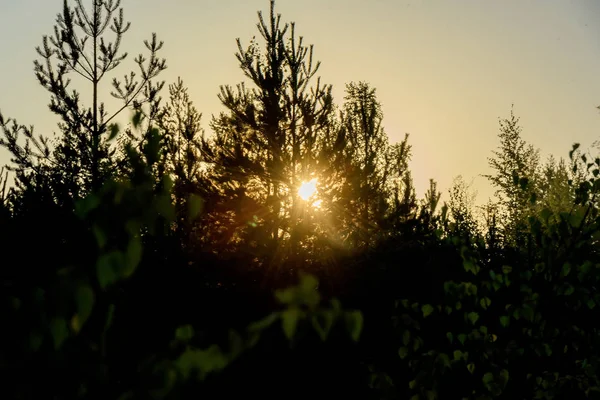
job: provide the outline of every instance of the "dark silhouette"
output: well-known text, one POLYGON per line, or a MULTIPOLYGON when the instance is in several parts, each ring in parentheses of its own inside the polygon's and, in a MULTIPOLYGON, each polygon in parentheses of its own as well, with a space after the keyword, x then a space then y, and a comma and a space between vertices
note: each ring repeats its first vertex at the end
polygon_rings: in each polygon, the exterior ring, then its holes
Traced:
POLYGON ((600 393, 598 312, 600 308, 599 225, 600 159, 574 146, 567 159, 540 161, 536 150, 523 140, 515 114, 500 121, 499 148, 489 160, 498 197, 476 208, 469 185, 458 176, 446 204, 434 178, 423 198, 416 197, 409 165, 411 150, 408 133, 400 143, 389 143, 375 89, 365 82, 349 83, 342 103, 335 103, 331 86, 321 83, 312 47, 305 45, 294 24, 283 23, 271 0, 268 18, 258 12, 260 39, 244 47, 238 39, 237 62, 249 83, 222 87, 219 96, 225 110, 210 121, 211 134, 205 136, 201 118, 181 78, 170 85, 162 102, 163 83, 154 81, 167 64, 157 56, 162 44, 155 37, 145 43, 150 56, 136 58, 141 72, 113 82, 114 96, 122 100, 123 107, 109 114, 98 95, 97 86, 125 58, 120 39, 128 30, 119 1, 95 0, 89 9, 77 0, 73 9, 66 0, 53 36, 44 37, 35 66, 36 78, 51 94, 50 110, 62 117, 54 141, 0 114, 1 144, 12 156, 6 170, 0 170, 0 241, 3 260, 0 276, 3 341, 0 351, 1 395, 8 399, 85 399, 278 398, 443 399, 595 398, 600 393), (68 90, 71 76, 90 83, 92 107, 84 107, 77 92, 68 90), (113 121, 124 109, 135 111, 130 125, 123 130, 113 121))

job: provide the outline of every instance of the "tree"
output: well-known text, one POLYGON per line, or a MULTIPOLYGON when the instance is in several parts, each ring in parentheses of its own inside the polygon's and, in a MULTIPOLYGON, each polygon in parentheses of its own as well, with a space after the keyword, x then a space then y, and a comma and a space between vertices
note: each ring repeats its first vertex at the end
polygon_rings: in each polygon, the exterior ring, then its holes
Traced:
MULTIPOLYGON (((174 198, 177 215, 176 221, 179 234, 189 233, 188 214, 190 195, 201 195, 200 180, 203 174, 204 162, 202 151, 204 132, 201 126, 201 120, 202 114, 198 112, 190 98, 182 79, 178 78, 177 82, 169 85, 169 101, 160 109, 156 118, 158 127, 160 128, 164 143, 164 153, 165 173, 172 175, 174 179, 174 198)), ((192 202, 200 202, 199 198, 195 198, 192 202)))
POLYGON ((539 162, 539 151, 522 139, 519 118, 515 117, 511 109, 510 117, 499 121, 500 129, 498 136, 500 140, 500 144, 497 150, 493 151, 494 157, 488 158, 488 163, 494 172, 484 176, 497 188, 496 195, 503 214, 503 221, 502 225, 504 239, 516 245, 522 238, 522 234, 526 225, 526 215, 538 194, 537 181, 539 162))
POLYGON ((112 113, 108 112, 99 95, 99 85, 128 55, 121 51, 122 38, 131 25, 125 22, 120 0, 94 0, 91 10, 84 6, 82 0, 76 0, 74 9, 64 0, 62 13, 58 14, 53 36, 43 36, 42 46, 35 49, 41 59, 34 62, 36 76, 41 85, 51 93, 50 110, 61 118, 59 125, 61 133, 51 151, 45 139, 34 140, 32 129, 15 124, 12 130, 0 119, 6 138, 0 143, 13 154, 18 179, 26 179, 27 171, 36 166, 39 173, 42 164, 54 171, 53 182, 62 185, 65 193, 75 198, 83 196, 92 189, 98 189, 102 183, 114 170, 114 149, 108 141, 118 130, 111 126, 116 117, 127 107, 140 109, 144 104, 155 102, 164 82, 154 84, 153 79, 166 68, 166 62, 156 56, 162 45, 153 33, 151 40, 143 42, 150 53, 148 60, 141 53, 135 60, 140 70, 140 78, 133 72, 125 76, 123 81, 112 78, 112 96, 122 101, 123 105, 112 113), (78 76, 91 86, 91 107, 85 107, 80 103, 81 94, 76 90, 70 91, 71 75, 78 76), (17 143, 21 133, 27 142, 22 146, 17 143), (108 28, 115 35, 112 42, 107 35, 108 28), (30 142, 34 144, 34 149, 29 146, 30 142))
POLYGON ((449 192, 449 204, 448 202, 449 216, 451 217, 453 225, 452 232, 460 236, 471 235, 478 231, 478 226, 476 218, 474 214, 476 193, 472 191, 471 187, 472 183, 467 184, 461 174, 454 178, 453 184, 449 192))
POLYGON ((390 195, 387 184, 391 172, 387 157, 389 150, 388 138, 382 126, 383 114, 381 106, 376 96, 376 90, 364 82, 346 84, 346 93, 342 116, 342 126, 346 141, 345 154, 348 159, 347 171, 344 184, 347 188, 342 197, 345 201, 342 207, 358 211, 353 219, 357 222, 353 229, 355 238, 354 247, 370 247, 384 217, 387 212, 387 203, 390 195))
POLYGON ((211 125, 215 135, 207 149, 215 186, 220 185, 221 201, 229 204, 226 211, 233 226, 229 235, 234 241, 247 234, 261 232, 269 249, 265 254, 284 256, 280 244, 287 243, 289 252, 294 255, 301 249, 303 236, 306 229, 302 227, 304 206, 297 193, 301 183, 319 177, 319 153, 329 126, 333 110, 331 86, 322 84, 319 78, 311 85, 320 64, 313 61, 313 48, 305 46, 295 33, 295 23, 281 25, 281 16, 275 14, 275 3, 271 1, 270 14, 267 21, 259 11, 259 32, 265 43, 264 50, 254 38, 245 50, 238 38, 237 58, 244 74, 253 87, 249 90, 243 82, 234 89, 230 86, 222 86, 219 98, 228 111, 213 119, 211 125))

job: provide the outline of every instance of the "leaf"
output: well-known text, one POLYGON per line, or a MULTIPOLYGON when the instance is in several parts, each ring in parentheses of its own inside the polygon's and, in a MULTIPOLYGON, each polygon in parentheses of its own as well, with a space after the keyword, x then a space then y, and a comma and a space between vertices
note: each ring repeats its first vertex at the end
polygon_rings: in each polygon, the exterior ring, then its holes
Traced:
POLYGON ((594 309, 596 305, 596 303, 594 299, 590 299, 587 301, 587 305, 590 309, 594 309))
POLYGON ((460 342, 463 346, 467 337, 466 334, 459 334, 458 337, 459 342, 460 342))
POLYGON ((479 318, 479 317, 478 313, 474 312, 471 312, 467 314, 467 316, 468 320, 474 325, 477 321, 479 318))
POLYGON ((473 363, 469 363, 467 366, 468 371, 472 374, 474 373, 475 368, 475 364, 473 363))
POLYGON ((188 325, 181 326, 176 329, 175 336, 177 340, 184 341, 188 341, 193 338, 194 334, 194 329, 191 325, 187 324, 188 325))
POLYGON ((505 266, 502 266, 502 270, 504 274, 510 274, 508 273, 512 272, 512 267, 507 265, 503 265, 505 266))
POLYGON ((500 318, 500 322, 503 327, 507 328, 510 322, 510 317, 508 316, 501 316, 500 318))
POLYGON ((440 353, 437 358, 438 358, 438 361, 445 367, 449 369, 451 369, 451 365, 450 360, 447 354, 443 353, 440 353))
POLYGON ((103 331, 106 333, 111 326, 113 321, 115 306, 114 304, 110 304, 109 307, 107 314, 103 331))
POLYGON ((410 340, 410 332, 407 330, 405 330, 403 334, 403 336, 402 340, 404 345, 407 346, 409 344, 410 340))
POLYGON ((122 275, 124 278, 128 278, 134 273, 142 258, 142 251, 143 251, 141 239, 138 235, 129 240, 127 251, 125 257, 126 260, 124 269, 122 275))
POLYGON ((408 355, 408 349, 405 347, 400 347, 398 351, 398 354, 401 359, 403 359, 407 357, 408 355))
POLYGON ((54 346, 55 350, 59 349, 67 338, 68 338, 69 334, 68 326, 66 320, 63 318, 53 318, 50 323, 50 332, 53 339, 54 346))
POLYGON ((312 325, 319 335, 322 341, 325 341, 333 325, 334 321, 334 315, 333 311, 324 311, 317 315, 313 315, 311 321, 312 325))
POLYGON ((252 333, 256 332, 259 333, 264 330, 271 326, 279 317, 279 314, 275 313, 271 313, 271 314, 264 318, 256 322, 251 323, 248 327, 247 330, 252 333))
POLYGON ((453 338, 454 340, 453 334, 451 332, 447 332, 446 335, 446 336, 448 339, 451 345, 453 342, 453 338))
POLYGON ((561 273, 563 277, 567 277, 569 274, 571 270, 571 264, 567 262, 563 265, 561 272, 561 273))
POLYGON ((281 313, 282 324, 283 330, 288 340, 292 339, 296 331, 297 326, 301 313, 299 309, 295 307, 293 307, 286 310, 281 313))
POLYGON ((421 307, 421 309, 424 318, 428 317, 434 310, 434 308, 433 306, 429 304, 426 304, 421 307))
POLYGON ((241 352, 243 351, 244 347, 244 343, 242 338, 239 333, 234 330, 230 330, 229 333, 229 345, 230 357, 234 358, 238 357, 241 352))
POLYGON ((141 122, 142 116, 142 112, 140 111, 136 111, 132 118, 132 123, 134 127, 134 128, 138 128, 141 122))
POLYGON ((575 290, 573 286, 569 285, 567 285, 567 287, 564 292, 565 297, 566 296, 569 296, 573 294, 575 290))
POLYGON ((320 302, 320 296, 317 290, 319 284, 318 280, 315 276, 307 274, 301 274, 300 277, 299 291, 298 292, 299 296, 298 300, 302 301, 302 304, 306 305, 311 308, 314 308, 318 306, 320 302))
POLYGON ((502 369, 499 374, 500 381, 503 386, 506 386, 507 382, 508 384, 509 376, 509 371, 505 369, 502 369))
POLYGON ((98 283, 102 289, 106 288, 110 285, 115 283, 118 279, 117 270, 122 264, 122 254, 116 251, 110 252, 112 253, 102 255, 98 260, 96 266, 98 283))
POLYGON ((359 311, 351 311, 345 313, 346 326, 349 332, 352 339, 356 342, 358 342, 363 328, 363 322, 364 322, 362 313, 359 311))
POLYGON ((78 323, 78 327, 81 328, 85 323, 91 314, 95 301, 95 296, 93 291, 91 287, 87 284, 83 284, 78 286, 75 293, 75 298, 77 311, 78 323))
POLYGON ((229 361, 227 357, 218 346, 214 345, 205 350, 188 349, 175 361, 175 365, 177 366, 183 377, 187 379, 192 371, 196 370, 200 372, 200 380, 205 379, 206 375, 211 372, 221 370, 228 365, 229 361))
POLYGON ((189 199, 187 203, 188 209, 188 220, 192 220, 196 218, 201 212, 204 206, 204 201, 200 196, 193 194, 192 194, 189 199))
POLYGON ((102 249, 105 247, 107 240, 106 236, 102 229, 101 229, 96 225, 94 224, 92 228, 93 233, 95 237, 98 248, 102 249))
POLYGON ((487 373, 486 372, 482 378, 483 383, 487 386, 488 385, 493 382, 494 378, 492 373, 488 372, 487 373))
POLYGON ((96 209, 101 203, 100 199, 97 195, 91 194, 84 198, 78 201, 75 206, 75 212, 78 217, 83 219, 92 211, 96 209))
POLYGON ((279 303, 283 304, 284 305, 290 305, 294 303, 295 302, 296 294, 296 288, 292 287, 290 288, 289 288, 277 290, 276 289, 275 296, 279 303))
POLYGON ((455 350, 453 353, 454 360, 457 361, 462 359, 463 357, 463 352, 459 350, 455 350))
POLYGON ((120 128, 118 124, 116 123, 112 123, 109 128, 110 132, 109 134, 108 141, 112 141, 118 134, 120 130, 120 128))
POLYGON ((32 352, 37 352, 43 343, 44 338, 41 334, 37 333, 31 333, 29 336, 29 350, 32 352))
POLYGON ((491 304, 491 299, 487 298, 489 297, 485 297, 480 299, 480 304, 483 309, 487 309, 491 304))

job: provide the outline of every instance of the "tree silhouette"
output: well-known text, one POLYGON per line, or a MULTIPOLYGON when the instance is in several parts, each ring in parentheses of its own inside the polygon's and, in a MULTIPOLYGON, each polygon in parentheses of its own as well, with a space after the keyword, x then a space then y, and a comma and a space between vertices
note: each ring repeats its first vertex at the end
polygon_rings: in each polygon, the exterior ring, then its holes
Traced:
POLYGON ((522 243, 521 233, 524 228, 526 214, 530 210, 532 196, 537 196, 537 181, 539 162, 539 152, 521 138, 521 128, 519 124, 519 118, 515 117, 511 109, 510 118, 499 120, 500 132, 498 136, 500 140, 500 147, 493 152, 494 157, 488 159, 490 167, 494 170, 493 174, 483 175, 497 188, 496 195, 500 204, 503 215, 503 237, 510 243, 522 243))
POLYGON ((237 57, 240 67, 253 86, 251 90, 242 83, 235 90, 230 86, 222 86, 219 98, 228 111, 213 119, 211 123, 215 136, 207 151, 214 175, 213 181, 221 186, 222 199, 230 203, 236 211, 231 223, 236 227, 231 230, 231 235, 235 236, 255 225, 266 235, 267 253, 281 259, 288 257, 285 253, 297 254, 302 240, 302 204, 297 193, 302 182, 319 176, 319 153, 324 145, 323 138, 328 134, 333 110, 331 86, 321 84, 320 78, 311 86, 320 64, 313 61, 313 50, 296 37, 295 24, 281 24, 281 16, 275 14, 275 4, 272 0, 269 17, 266 21, 260 11, 258 28, 264 43, 263 50, 254 38, 245 50, 239 39, 237 57))
POLYGON ((148 60, 141 53, 135 60, 140 70, 139 80, 133 70, 120 81, 113 77, 111 96, 123 101, 123 106, 109 114, 100 98, 98 88, 101 81, 128 56, 121 51, 122 38, 131 25, 125 22, 120 0, 94 0, 91 10, 86 9, 81 0, 76 0, 74 9, 64 0, 62 12, 57 17, 53 36, 43 36, 42 46, 35 49, 41 59, 34 62, 35 74, 39 82, 51 95, 50 110, 61 118, 59 125, 61 133, 51 151, 45 139, 34 140, 32 129, 20 126, 8 132, 5 124, 1 121, 6 138, 2 143, 13 155, 17 162, 15 167, 23 171, 39 165, 41 160, 60 175, 53 180, 65 186, 62 190, 72 197, 81 197, 94 188, 98 189, 103 181, 114 171, 114 148, 109 143, 110 136, 117 131, 110 124, 127 107, 140 108, 143 104, 153 102, 164 83, 155 84, 153 80, 166 66, 165 60, 158 59, 157 54, 163 43, 158 41, 155 34, 144 44, 150 53, 148 60), (70 90, 70 74, 79 77, 91 86, 91 107, 84 107, 81 102, 81 94, 76 90, 70 90), (23 147, 17 143, 20 130, 27 141, 23 147), (114 34, 113 42, 107 38, 107 29, 114 34), (29 143, 35 144, 32 149, 29 143))

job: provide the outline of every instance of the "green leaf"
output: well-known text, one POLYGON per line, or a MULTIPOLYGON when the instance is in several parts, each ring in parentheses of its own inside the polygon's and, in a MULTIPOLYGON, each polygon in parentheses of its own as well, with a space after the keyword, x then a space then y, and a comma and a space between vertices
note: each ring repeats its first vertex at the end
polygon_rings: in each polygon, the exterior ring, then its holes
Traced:
POLYGON ((510 317, 508 316, 501 316, 500 318, 500 322, 503 327, 508 327, 508 326, 510 322, 510 317))
POLYGON ((447 354, 443 353, 441 353, 437 356, 438 362, 439 362, 445 367, 449 369, 451 369, 451 365, 450 360, 447 354))
POLYGON ((31 333, 29 336, 29 350, 32 352, 37 352, 43 343, 44 338, 41 334, 37 333, 31 333))
POLYGON ((122 274, 123 277, 126 278, 130 277, 136 270, 142 258, 142 251, 143 251, 141 239, 139 236, 137 236, 130 239, 128 244, 127 251, 125 257, 126 258, 125 267, 122 274))
POLYGON ((247 330, 252 333, 257 332, 259 333, 264 330, 271 326, 279 317, 279 314, 275 313, 271 313, 271 314, 264 318, 256 322, 251 323, 248 327, 247 330))
POLYGON ((290 305, 294 303, 295 303, 297 289, 295 287, 291 287, 291 288, 276 290, 275 295, 275 296, 279 303, 283 304, 284 305, 290 305))
POLYGON ((97 275, 98 282, 101 288, 104 289, 118 281, 118 276, 117 272, 122 265, 123 257, 121 252, 114 251, 103 255, 98 259, 96 267, 97 275))
POLYGON ((467 366, 468 371, 472 374, 474 373, 475 368, 475 364, 471 363, 470 362, 467 366))
POLYGON ((85 218, 89 213, 97 208, 101 203, 100 199, 97 195, 91 194, 86 197, 78 201, 75 206, 75 212, 77 216, 81 218, 85 218))
POLYGON ((487 298, 489 297, 485 297, 480 299, 480 304, 483 309, 487 309, 491 304, 491 299, 487 298))
POLYGON ((192 194, 189 199, 187 204, 188 206, 188 220, 192 220, 196 218, 201 212, 204 206, 204 201, 201 197, 194 194, 192 194))
POLYGON ((474 312, 471 312, 467 314, 467 316, 468 320, 474 325, 477 321, 479 318, 479 317, 478 313, 474 312))
POLYGON ((459 350, 455 350, 453 353, 454 360, 457 361, 463 359, 463 352, 459 350))
POLYGON ((63 318, 53 318, 50 323, 50 332, 53 339, 54 347, 57 351, 60 348, 69 335, 68 325, 66 320, 63 318))
POLYGON ((407 346, 409 344, 410 340, 410 332, 407 330, 405 330, 403 334, 403 336, 402 340, 404 345, 407 346))
POLYGON ((105 234, 101 228, 94 224, 92 228, 93 233, 95 237, 98 248, 103 249, 107 243, 107 239, 105 234))
POLYGON ((571 266, 568 262, 564 264, 562 268, 561 273, 563 277, 567 277, 569 274, 571 270, 571 266))
POLYGON ((486 386, 493 382, 494 378, 492 373, 488 372, 486 373, 485 373, 482 379, 483 382, 486 386))
POLYGON ((406 358, 408 355, 408 349, 405 347, 400 347, 398 353, 399 357, 402 359, 406 358))
POLYGON ((565 297, 566 296, 569 296, 573 294, 575 290, 573 286, 569 285, 568 284, 564 292, 565 297))
POLYGON ((409 387, 410 389, 414 389, 416 387, 417 383, 417 381, 415 380, 411 380, 409 383, 409 387))
POLYGON ((508 273, 512 272, 512 267, 507 265, 503 265, 505 266, 502 266, 502 270, 504 274, 510 274, 508 273))
POLYGON ((108 331, 112 324, 115 310, 115 305, 110 303, 107 314, 103 331, 106 332, 108 331))
POLYGON ((224 354, 218 346, 214 345, 205 350, 187 349, 175 362, 175 364, 186 380, 192 371, 200 371, 199 377, 203 381, 208 373, 221 370, 227 366, 229 362, 228 357, 224 354))
POLYGON ((587 301, 587 305, 590 309, 594 309, 596 305, 596 303, 594 299, 590 299, 587 301))
POLYGON ((433 306, 429 304, 426 304, 421 307, 421 308, 423 315, 424 318, 428 317, 434 310, 434 308, 433 306))
POLYGON ((451 345, 453 342, 453 338, 454 340, 453 334, 451 332, 447 332, 446 335, 446 336, 448 339, 451 345))
POLYGON ((298 300, 301 300, 302 304, 306 305, 310 308, 314 308, 318 306, 321 300, 320 296, 317 290, 319 284, 318 280, 315 276, 307 274, 301 274, 298 294, 299 296, 298 300))
POLYGON ((460 342, 463 346, 467 337, 466 334, 459 334, 458 337, 459 342, 460 342))
POLYGON ((292 339, 296 331, 298 322, 301 316, 301 312, 297 307, 292 307, 286 310, 281 313, 282 325, 285 334, 289 341, 292 339))
POLYGON ((363 327, 364 322, 362 313, 359 311, 351 311, 345 313, 346 325, 352 339, 357 343, 360 337, 363 327))
POLYGON ((194 329, 191 325, 187 325, 181 326, 176 329, 175 336, 177 340, 184 341, 188 341, 193 338, 194 334, 194 329))
POLYGON ((239 356, 244 349, 244 342, 242 338, 239 333, 234 330, 229 330, 229 345, 230 357, 235 358, 239 356))
POLYGON ((325 310, 318 314, 312 316, 311 321, 313 327, 316 331, 320 337, 322 341, 325 341, 333 325, 334 321, 334 315, 333 311, 325 310))
POLYGON ((83 326, 91 314, 95 301, 95 296, 94 292, 90 286, 86 284, 78 286, 75 293, 75 297, 78 319, 78 325, 80 329, 83 326))

